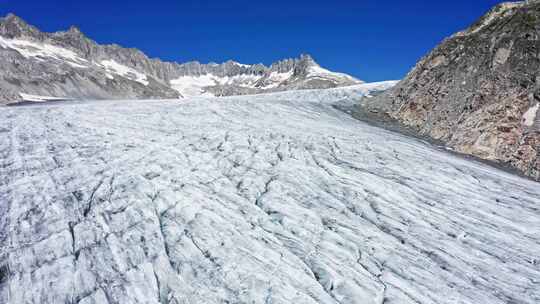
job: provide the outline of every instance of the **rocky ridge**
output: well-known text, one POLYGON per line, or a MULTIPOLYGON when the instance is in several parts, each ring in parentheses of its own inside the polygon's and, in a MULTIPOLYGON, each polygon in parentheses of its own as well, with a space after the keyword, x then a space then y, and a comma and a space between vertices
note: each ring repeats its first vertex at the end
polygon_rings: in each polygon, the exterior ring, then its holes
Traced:
POLYGON ((353 77, 323 69, 307 54, 295 59, 286 59, 275 63, 268 67, 262 64, 246 65, 231 60, 221 64, 192 62, 185 63, 165 62, 158 59, 150 58, 138 49, 122 47, 116 44, 101 45, 85 36, 77 27, 72 26, 69 30, 52 33, 43 32, 13 14, 0 19, 0 64, 4 67, 0 74, 0 103, 20 99, 20 93, 59 97, 93 99, 148 98, 175 98, 204 95, 209 96, 237 95, 297 89, 327 88, 362 83, 353 77))
POLYGON ((430 53, 419 61, 413 70, 394 88, 375 98, 364 100, 362 104, 364 109, 386 113, 403 124, 413 128, 419 133, 442 141, 457 151, 508 165, 535 179, 540 180, 540 117, 537 113, 540 99, 540 3, 536 1, 503 3, 495 7, 469 28, 445 40, 430 53))

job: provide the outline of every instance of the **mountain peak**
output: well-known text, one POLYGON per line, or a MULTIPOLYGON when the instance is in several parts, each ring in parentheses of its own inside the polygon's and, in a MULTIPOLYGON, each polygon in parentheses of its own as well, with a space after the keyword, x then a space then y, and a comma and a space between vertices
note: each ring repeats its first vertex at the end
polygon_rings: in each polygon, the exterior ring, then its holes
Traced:
POLYGON ((309 73, 309 69, 312 67, 319 67, 319 66, 312 57, 308 54, 301 54, 299 58, 300 59, 295 60, 294 69, 294 75, 299 76, 305 76, 309 73))
POLYGON ((24 20, 13 13, 8 13, 3 19, 6 21, 17 23, 27 23, 24 20))
POLYGON ((69 29, 65 31, 61 31, 53 33, 53 35, 58 36, 65 36, 70 38, 71 39, 78 40, 85 39, 87 38, 84 33, 80 30, 80 28, 74 25, 71 25, 69 29))
POLYGON ((74 25, 70 26, 70 27, 68 31, 69 33, 78 34, 82 34, 82 33, 79 27, 78 27, 74 25))
POLYGON ((315 61, 311 55, 307 54, 301 54, 299 60, 299 61, 309 65, 318 65, 315 61))
POLYGON ((306 54, 302 54, 297 58, 292 58, 284 59, 274 63, 270 66, 270 70, 282 73, 293 70, 295 75, 301 75, 307 73, 307 68, 314 66, 319 66, 315 61, 310 55, 306 54))
POLYGON ((27 22, 13 13, 9 13, 5 17, 0 19, 0 35, 10 38, 21 37, 29 37, 36 38, 40 37, 41 32, 36 28, 27 23, 27 22))

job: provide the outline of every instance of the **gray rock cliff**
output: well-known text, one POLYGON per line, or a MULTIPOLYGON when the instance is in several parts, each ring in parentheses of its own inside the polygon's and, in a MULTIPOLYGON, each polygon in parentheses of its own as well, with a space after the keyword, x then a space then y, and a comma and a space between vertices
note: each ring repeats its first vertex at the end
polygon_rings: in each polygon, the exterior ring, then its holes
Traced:
POLYGON ((503 3, 495 7, 469 28, 445 40, 430 53, 419 61, 413 70, 394 88, 376 98, 366 99, 364 105, 367 109, 385 112, 402 123, 415 129, 420 133, 442 141, 459 152, 474 155, 481 158, 507 164, 533 178, 540 179, 540 115, 537 114, 540 100, 540 3, 536 1, 503 3))

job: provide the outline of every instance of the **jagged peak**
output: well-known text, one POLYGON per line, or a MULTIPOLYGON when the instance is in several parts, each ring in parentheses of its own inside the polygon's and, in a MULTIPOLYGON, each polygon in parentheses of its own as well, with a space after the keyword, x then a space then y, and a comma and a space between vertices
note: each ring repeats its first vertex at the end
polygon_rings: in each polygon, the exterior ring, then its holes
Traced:
POLYGON ((57 36, 66 36, 76 38, 87 38, 85 34, 80 30, 80 28, 74 25, 72 25, 68 30, 60 31, 52 33, 52 35, 57 36))
POLYGON ((68 30, 69 33, 78 34, 83 34, 80 29, 80 28, 74 25, 72 25, 68 30))
POLYGON ((2 17, 3 21, 4 21, 15 23, 26 24, 28 23, 21 18, 13 13, 8 13, 3 19, 2 17))
POLYGON ((29 24, 24 20, 18 16, 13 13, 8 13, 5 17, 0 19, 0 35, 10 38, 19 37, 28 37, 39 38, 42 33, 35 27, 29 24))
POLYGON ((291 58, 284 59, 277 62, 276 61, 277 64, 287 62, 291 62, 295 64, 314 65, 318 65, 317 63, 311 55, 305 53, 301 53, 299 57, 291 58))
POLYGON ((307 54, 301 54, 299 58, 299 61, 302 62, 312 65, 318 65, 311 55, 307 54))
POLYGON ((308 68, 315 66, 320 67, 316 62, 311 55, 302 53, 299 57, 295 58, 290 58, 278 61, 274 63, 270 66, 270 70, 274 72, 284 73, 292 71, 295 76, 300 76, 308 74, 308 68))

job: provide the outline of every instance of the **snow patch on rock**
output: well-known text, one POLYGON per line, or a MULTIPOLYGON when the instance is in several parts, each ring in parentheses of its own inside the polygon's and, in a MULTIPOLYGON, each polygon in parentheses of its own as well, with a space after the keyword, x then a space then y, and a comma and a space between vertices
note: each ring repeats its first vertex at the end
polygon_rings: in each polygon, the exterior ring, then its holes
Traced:
POLYGON ((22 39, 11 39, 0 36, 0 47, 14 50, 16 51, 26 58, 32 57, 38 60, 42 60, 45 58, 53 58, 59 60, 61 60, 74 67, 81 68, 87 68, 89 63, 86 59, 82 58, 76 53, 70 50, 49 44, 44 43, 40 43, 22 39))
POLYGON ((121 64, 113 60, 104 60, 99 63, 110 73, 116 74, 124 77, 138 82, 146 86, 149 84, 148 80, 146 75, 137 71, 134 69, 121 64))
POLYGON ((202 75, 200 76, 183 76, 176 79, 171 80, 170 84, 173 89, 177 91, 184 97, 189 97, 200 96, 209 97, 213 96, 213 94, 204 90, 205 87, 215 85, 216 83, 214 79, 211 75, 202 75))
POLYGON ((233 85, 243 87, 254 88, 256 83, 262 76, 259 75, 243 74, 232 76, 227 76, 221 77, 211 74, 206 74, 198 76, 184 76, 171 80, 170 83, 171 87, 180 93, 183 97, 193 97, 197 96, 208 97, 215 96, 204 88, 219 85, 233 85))
POLYGON ((284 82, 291 78, 293 75, 293 71, 291 70, 287 72, 277 72, 275 71, 270 73, 269 77, 265 80, 264 84, 260 86, 260 88, 267 89, 269 89, 274 88, 279 86, 284 82))
POLYGON ((525 126, 532 127, 535 122, 540 105, 540 103, 535 103, 537 104, 530 108, 524 113, 522 121, 525 126))
POLYGON ((58 97, 44 96, 28 94, 23 93, 19 93, 20 97, 21 97, 22 101, 41 102, 54 101, 66 100, 66 98, 58 97))
POLYGON ((351 81, 355 81, 360 83, 361 81, 349 75, 343 73, 333 72, 321 67, 318 65, 314 65, 309 67, 308 72, 308 76, 311 77, 328 77, 341 78, 345 78, 351 81))

